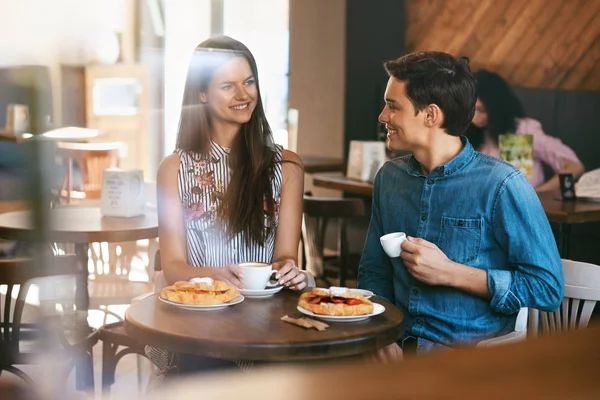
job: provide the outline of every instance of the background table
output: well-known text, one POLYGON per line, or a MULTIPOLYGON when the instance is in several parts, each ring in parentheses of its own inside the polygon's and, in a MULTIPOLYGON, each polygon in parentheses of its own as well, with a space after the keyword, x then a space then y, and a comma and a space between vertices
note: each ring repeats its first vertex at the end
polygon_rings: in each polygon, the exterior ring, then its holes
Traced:
MULTIPOLYGON (((156 211, 147 211, 143 216, 128 218, 103 217, 98 207, 83 207, 69 206, 48 210, 50 229, 48 240, 51 243, 75 243, 75 251, 81 261, 82 269, 77 285, 77 309, 82 310, 87 310, 89 306, 89 298, 87 282, 88 272, 87 265, 89 244, 96 242, 123 242, 154 238, 158 236, 158 221, 156 211)), ((14 211, 0 214, 0 238, 10 240, 19 240, 26 241, 31 239, 33 229, 31 221, 31 215, 29 211, 14 211)))
POLYGON ((154 295, 132 304, 125 314, 125 326, 127 333, 142 343, 177 352, 224 359, 239 359, 283 361, 328 359, 359 354, 376 350, 394 342, 401 336, 403 315, 398 308, 382 300, 371 299, 386 306, 386 312, 362 322, 346 323, 328 322, 329 328, 322 332, 293 325, 280 320, 284 315, 301 316, 296 308, 299 294, 285 289, 273 297, 264 299, 245 299, 242 303, 217 311, 186 311, 164 303, 154 295))
MULTIPOLYGON (((600 202, 595 202, 583 200, 562 201, 559 192, 543 192, 538 194, 540 201, 549 221, 558 224, 560 238, 559 240, 561 257, 565 258, 569 258, 570 254, 570 248, 571 226, 574 224, 592 222, 600 222, 600 202)), ((313 182, 315 186, 344 191, 344 192, 365 195, 372 195, 373 189, 373 184, 369 182, 358 181, 344 177, 334 177, 319 175, 314 175, 313 182)))
POLYGON ((345 168, 345 164, 343 160, 337 158, 317 156, 301 155, 301 157, 304 167, 306 173, 338 172, 344 172, 345 168))

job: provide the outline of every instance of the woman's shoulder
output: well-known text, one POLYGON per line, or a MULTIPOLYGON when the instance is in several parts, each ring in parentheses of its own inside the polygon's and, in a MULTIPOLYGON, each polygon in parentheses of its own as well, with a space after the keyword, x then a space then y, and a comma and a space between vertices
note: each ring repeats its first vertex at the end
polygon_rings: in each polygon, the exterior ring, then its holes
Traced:
POLYGON ((289 177, 293 177, 298 178, 303 180, 304 172, 304 166, 301 158, 294 152, 286 149, 282 149, 281 155, 282 159, 282 173, 285 181, 287 181, 289 177))
POLYGON ((294 163, 303 168, 303 166, 302 159, 294 152, 290 150, 284 149, 282 147, 281 154, 282 160, 288 162, 294 163))
POLYGON ((517 134, 531 134, 536 135, 534 134, 544 133, 542 129, 542 124, 537 120, 532 118, 526 117, 521 118, 517 118, 516 121, 517 122, 516 131, 517 134))
POLYGON ((158 169, 158 180, 161 180, 161 176, 163 178, 170 176, 178 171, 180 164, 180 155, 174 152, 163 159, 160 163, 158 169))

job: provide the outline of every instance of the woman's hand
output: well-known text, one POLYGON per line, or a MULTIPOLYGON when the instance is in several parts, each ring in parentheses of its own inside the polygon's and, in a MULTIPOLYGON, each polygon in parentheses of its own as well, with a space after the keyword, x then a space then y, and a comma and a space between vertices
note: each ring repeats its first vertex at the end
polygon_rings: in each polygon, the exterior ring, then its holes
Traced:
POLYGON ((231 264, 221 267, 206 267, 201 269, 208 269, 209 271, 207 275, 208 276, 215 280, 225 281, 225 282, 233 285, 240 289, 244 289, 245 287, 242 282, 243 274, 239 265, 235 264, 231 264))
POLYGON ((279 283, 284 285, 288 287, 293 290, 301 290, 307 286, 305 274, 300 271, 296 265, 295 260, 290 259, 272 263, 272 269, 277 271, 275 278, 278 279, 279 283))

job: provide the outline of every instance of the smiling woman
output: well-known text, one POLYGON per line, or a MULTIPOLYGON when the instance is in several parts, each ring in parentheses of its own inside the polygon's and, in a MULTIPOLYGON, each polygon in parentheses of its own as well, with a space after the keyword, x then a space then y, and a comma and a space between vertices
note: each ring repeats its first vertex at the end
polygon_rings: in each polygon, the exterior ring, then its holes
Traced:
MULTIPOLYGON (((299 156, 274 144, 261 99, 256 63, 253 56, 244 44, 225 36, 207 39, 197 47, 192 57, 186 80, 176 150, 165 158, 159 168, 157 183, 159 228, 162 267, 167 282, 188 281, 194 278, 207 277, 244 289, 242 271, 239 264, 245 262, 271 263, 280 284, 299 291, 306 286, 305 275, 296 267, 302 214, 303 188, 303 168, 299 156)), ((210 366, 227 367, 235 364, 183 355, 179 359, 179 370, 197 370, 210 366)), ((164 351, 153 349, 151 358, 163 369, 169 367, 164 351)), ((236 364, 246 366, 252 363, 245 362, 236 364)))

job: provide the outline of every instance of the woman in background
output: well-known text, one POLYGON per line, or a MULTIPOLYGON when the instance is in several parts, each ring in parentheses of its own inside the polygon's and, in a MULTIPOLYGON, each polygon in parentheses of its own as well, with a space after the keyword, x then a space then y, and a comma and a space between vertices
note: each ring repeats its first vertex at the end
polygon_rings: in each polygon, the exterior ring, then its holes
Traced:
POLYGON ((478 96, 475 113, 471 125, 466 133, 475 150, 492 156, 499 157, 498 137, 502 134, 512 133, 533 135, 533 150, 534 166, 532 184, 538 192, 554 190, 558 190, 560 186, 558 175, 564 173, 571 173, 576 180, 584 173, 584 167, 572 149, 565 145, 560 139, 545 134, 539 121, 526 117, 523 106, 508 83, 497 74, 486 70, 480 70, 475 73, 478 85, 478 96), (556 174, 549 180, 544 182, 543 164, 547 164, 556 174))
MULTIPOLYGON (((241 270, 238 264, 242 262, 260 262, 271 263, 281 284, 299 291, 306 286, 306 276, 296 267, 301 228, 304 174, 301 159, 294 153, 274 144, 261 100, 255 59, 245 45, 228 37, 222 36, 206 40, 199 45, 192 56, 186 80, 176 150, 161 162, 157 180, 159 231, 162 267, 167 282, 186 281, 198 277, 207 277, 228 282, 243 289, 241 270)), ((238 366, 244 368, 250 362, 218 360, 180 355, 177 368, 181 371, 195 371, 238 366)), ((172 359, 165 350, 149 349, 149 357, 163 370, 173 366, 172 359)))

